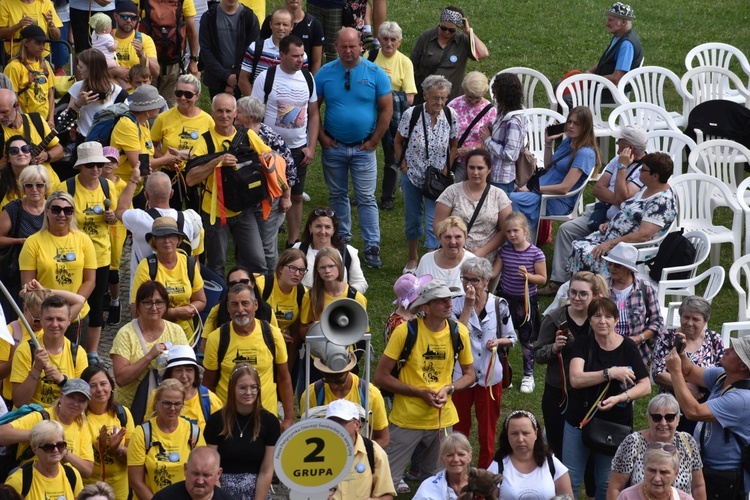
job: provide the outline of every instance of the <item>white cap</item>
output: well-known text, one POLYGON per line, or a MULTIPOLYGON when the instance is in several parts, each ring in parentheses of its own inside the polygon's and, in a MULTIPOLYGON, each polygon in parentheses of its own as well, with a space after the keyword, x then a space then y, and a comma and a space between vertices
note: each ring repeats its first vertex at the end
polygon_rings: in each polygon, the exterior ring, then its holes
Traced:
POLYGON ((352 402, 344 399, 340 399, 330 402, 327 408, 325 418, 338 418, 342 420, 347 421, 360 418, 359 412, 357 406, 352 402))

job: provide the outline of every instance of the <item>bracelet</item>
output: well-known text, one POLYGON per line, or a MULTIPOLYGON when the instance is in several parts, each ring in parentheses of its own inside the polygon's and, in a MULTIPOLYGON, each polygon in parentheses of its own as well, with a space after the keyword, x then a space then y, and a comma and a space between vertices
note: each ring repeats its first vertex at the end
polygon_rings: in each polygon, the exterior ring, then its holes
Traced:
POLYGON ((29 375, 33 380, 39 381, 41 380, 41 376, 35 376, 30 370, 29 375))
POLYGON ((609 369, 608 368, 604 368, 603 371, 604 380, 608 382, 609 381, 610 381, 609 369))
POLYGON ((128 182, 131 183, 132 183, 137 186, 138 184, 138 182, 134 181, 131 179, 129 179, 128 182))
POLYGON ((56 385, 61 388, 67 383, 68 379, 67 375, 63 375, 63 379, 59 382, 56 382, 56 385))
POLYGON ((645 343, 646 339, 643 333, 639 334, 641 344, 645 343))
POLYGON ((626 404, 631 402, 631 399, 627 390, 626 389, 625 394, 627 399, 626 400, 626 404))
POLYGON ((455 387, 452 383, 449 387, 448 385, 448 395, 452 395, 455 391, 455 387))

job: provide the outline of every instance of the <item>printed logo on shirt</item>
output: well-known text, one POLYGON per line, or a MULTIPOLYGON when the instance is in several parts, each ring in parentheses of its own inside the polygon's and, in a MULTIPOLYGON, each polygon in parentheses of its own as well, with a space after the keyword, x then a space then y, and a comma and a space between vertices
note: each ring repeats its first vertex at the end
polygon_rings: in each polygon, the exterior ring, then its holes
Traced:
POLYGON ((236 364, 243 362, 249 363, 253 365, 257 365, 257 349, 253 348, 237 348, 235 357, 232 361, 236 364))
POLYGON ((51 377, 46 376, 42 378, 41 384, 40 399, 42 406, 50 406, 58 398, 59 394, 59 388, 51 377))

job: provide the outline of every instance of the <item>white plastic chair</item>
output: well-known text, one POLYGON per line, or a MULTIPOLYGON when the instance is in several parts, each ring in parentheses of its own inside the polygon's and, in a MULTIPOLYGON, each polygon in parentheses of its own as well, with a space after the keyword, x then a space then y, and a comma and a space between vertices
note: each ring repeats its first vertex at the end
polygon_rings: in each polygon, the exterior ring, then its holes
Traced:
POLYGON ((608 119, 609 128, 614 132, 618 132, 622 127, 629 125, 635 125, 647 132, 660 129, 666 129, 678 132, 680 131, 677 125, 668 112, 662 108, 653 104, 642 102, 632 102, 619 106, 613 110, 608 119))
POLYGON ((528 148, 534 155, 540 168, 544 166, 545 130, 547 126, 557 123, 564 123, 565 119, 561 114, 556 111, 544 108, 527 108, 524 113, 528 121, 527 124, 526 138, 528 142, 528 148))
POLYGON ((744 255, 733 263, 729 271, 729 280, 731 285, 735 290, 738 296, 738 316, 739 321, 746 321, 750 320, 750 294, 748 294, 748 286, 750 286, 750 255, 744 255))
POLYGON ((687 115, 698 105, 709 100, 731 100, 749 106, 750 102, 750 92, 738 76, 730 70, 716 66, 701 66, 688 71, 681 79, 681 89, 687 98, 687 115), (738 94, 741 98, 732 98, 738 94))
MULTIPOLYGON (((552 195, 554 194, 542 194, 541 199, 540 212, 539 220, 563 221, 563 222, 571 220, 578 216, 582 209, 581 199, 583 191, 594 172, 593 168, 586 178, 577 189, 573 190, 566 194, 552 195), (546 215, 546 209, 548 201, 554 199, 562 199, 564 198, 575 198, 575 203, 571 212, 563 215, 546 215)), ((530 241, 537 242, 539 224, 537 223, 534 238, 530 241)))
POLYGON ((739 321, 737 322, 727 322, 723 323, 721 332, 723 344, 725 348, 730 346, 730 338, 732 338, 732 332, 738 332, 733 338, 738 338, 750 334, 750 321, 739 321))
MULTIPOLYGON (((738 180, 744 176, 744 165, 750 158, 750 149, 736 142, 725 139, 717 139, 704 142, 696 146, 691 152, 688 158, 688 170, 692 172, 703 173, 716 178, 727 186, 735 199, 737 198, 738 186, 738 180)), ((721 206, 726 206, 720 193, 714 192, 713 197, 714 207, 721 206)))
POLYGON ((669 69, 657 66, 644 66, 627 72, 618 83, 619 90, 633 102, 643 102, 653 104, 667 111, 678 126, 683 126, 687 121, 685 96, 682 92, 679 77, 669 69), (664 94, 666 89, 672 87, 683 100, 682 110, 677 111, 668 111, 664 94), (630 85, 630 94, 626 94, 624 89, 630 85))
POLYGON ((686 159, 685 148, 692 150, 696 148, 696 143, 688 136, 680 132, 669 130, 654 130, 647 133, 648 141, 647 152, 662 152, 668 154, 673 161, 674 165, 673 177, 679 176, 685 172, 684 166, 686 159))
POLYGON ((750 254, 750 228, 747 226, 750 225, 750 176, 741 182, 737 188, 737 196, 738 202, 743 211, 745 220, 745 239, 744 254, 750 254))
MULTIPOLYGON (((737 67, 745 74, 749 85, 745 87, 750 89, 750 63, 744 53, 738 48, 728 44, 713 42, 699 45, 690 50, 686 56, 685 61, 685 66, 687 70, 702 66, 717 66, 730 70, 737 67)), ((741 103, 745 102, 744 98, 737 91, 730 89, 726 98, 733 101, 741 103)))
POLYGON ((701 173, 687 173, 672 179, 670 184, 676 195, 677 215, 677 226, 688 231, 696 230, 705 232, 711 243, 710 262, 712 266, 719 265, 719 251, 721 243, 730 243, 733 248, 733 261, 739 260, 741 253, 742 224, 743 212, 736 198, 725 184, 716 178, 701 173), (714 225, 712 218, 713 213, 712 196, 718 190, 726 201, 726 205, 733 213, 731 228, 714 225))
POLYGON ((679 327, 679 318, 677 314, 681 301, 666 302, 673 297, 686 297, 691 295, 695 295, 695 287, 705 281, 707 281, 706 286, 701 296, 710 303, 720 292, 725 280, 726 272, 722 266, 713 266, 699 275, 687 279, 673 280, 666 280, 660 281, 657 290, 658 303, 659 303, 662 311, 662 315, 665 319, 666 328, 679 327))
POLYGON ((494 95, 492 95, 492 83, 497 75, 503 73, 511 73, 516 75, 521 82, 523 89, 526 108, 543 107, 539 105, 535 105, 535 96, 540 88, 546 96, 548 103, 547 109, 557 111, 558 103, 554 93, 553 87, 549 79, 545 75, 538 71, 531 68, 523 67, 511 67, 499 71, 492 79, 490 86, 490 92, 494 101, 494 95))

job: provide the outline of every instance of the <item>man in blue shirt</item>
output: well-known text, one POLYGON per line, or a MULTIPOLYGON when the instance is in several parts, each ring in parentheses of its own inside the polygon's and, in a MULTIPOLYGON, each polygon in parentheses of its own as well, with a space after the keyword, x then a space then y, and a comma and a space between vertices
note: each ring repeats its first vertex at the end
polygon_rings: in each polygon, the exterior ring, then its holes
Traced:
POLYGON ((362 46, 359 33, 352 28, 344 28, 339 33, 335 43, 339 58, 323 66, 315 77, 319 107, 326 100, 325 120, 321 112, 320 138, 324 179, 329 189, 329 203, 338 216, 340 222, 339 231, 343 240, 348 243, 351 239, 351 209, 348 195, 349 175, 350 171, 358 208, 360 231, 364 241, 365 259, 369 267, 379 268, 383 265, 380 256, 380 234, 377 203, 375 197, 377 174, 376 149, 390 122, 393 110, 390 80, 383 69, 361 57, 362 46))
POLYGON ((613 38, 608 47, 602 55, 598 63, 587 70, 587 72, 602 76, 617 85, 622 77, 629 71, 640 66, 643 60, 643 53, 640 39, 632 28, 632 22, 635 18, 633 10, 630 6, 616 1, 605 13, 607 17, 606 26, 608 33, 612 34, 613 38))

